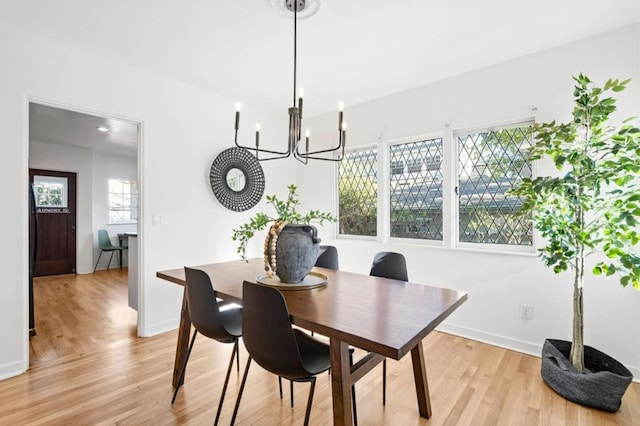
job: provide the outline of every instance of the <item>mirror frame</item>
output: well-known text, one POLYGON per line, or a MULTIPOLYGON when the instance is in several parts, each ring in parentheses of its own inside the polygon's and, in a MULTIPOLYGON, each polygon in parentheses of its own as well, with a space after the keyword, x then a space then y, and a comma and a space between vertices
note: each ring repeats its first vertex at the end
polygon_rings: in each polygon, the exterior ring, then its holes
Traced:
POLYGON ((239 212, 248 210, 256 205, 261 199, 264 193, 265 185, 265 180, 263 170, 259 162, 254 155, 245 149, 236 147, 232 147, 221 152, 213 161, 210 170, 209 178, 211 187, 215 196, 222 205, 230 210, 239 212), (236 191, 229 186, 227 182, 227 175, 230 170, 235 168, 240 170, 245 176, 245 185, 242 190, 236 191))

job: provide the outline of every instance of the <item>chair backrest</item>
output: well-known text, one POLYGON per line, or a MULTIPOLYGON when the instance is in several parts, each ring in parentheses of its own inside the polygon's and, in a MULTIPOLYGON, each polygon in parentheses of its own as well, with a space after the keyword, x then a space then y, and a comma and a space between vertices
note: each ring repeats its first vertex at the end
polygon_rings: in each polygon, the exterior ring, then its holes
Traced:
POLYGON ((235 338, 225 328, 221 318, 215 292, 210 278, 207 273, 201 270, 185 267, 186 283, 186 292, 189 315, 192 323, 198 332, 210 338, 221 341, 227 341, 235 338))
POLYGON ((100 249, 108 249, 112 247, 113 246, 110 239, 109 235, 107 231, 103 229, 99 230, 98 231, 98 244, 100 249))
POLYGON ((319 254, 315 264, 315 266, 326 268, 334 270, 339 270, 338 254, 337 250, 335 246, 323 245, 319 245, 319 254))
POLYGON ((370 276, 374 276, 404 281, 408 281, 408 275, 405 258, 402 254, 393 252, 380 252, 375 255, 370 272, 370 276))
POLYGON ((263 368, 275 374, 288 378, 305 378, 309 376, 302 362, 297 342, 292 328, 290 316, 282 293, 274 288, 243 281, 243 319, 242 330, 244 344, 250 356, 263 368))

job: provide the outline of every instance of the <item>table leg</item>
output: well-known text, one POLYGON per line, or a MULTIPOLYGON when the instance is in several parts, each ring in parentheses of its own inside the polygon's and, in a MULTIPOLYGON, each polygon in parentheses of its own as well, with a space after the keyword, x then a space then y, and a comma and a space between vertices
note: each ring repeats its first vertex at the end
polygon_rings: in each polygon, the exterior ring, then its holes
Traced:
MULTIPOLYGON (((119 268, 122 268, 123 260, 123 250, 118 250, 119 258, 119 268)), ((126 237, 125 238, 122 234, 118 234, 118 242, 120 247, 122 247, 123 246, 123 242, 126 237)))
POLYGON ((183 364, 187 354, 189 344, 191 328, 191 323, 188 309, 186 291, 186 286, 183 295, 183 301, 180 318, 180 322, 178 330, 178 335, 172 383, 175 388, 183 383, 178 383, 180 378, 180 370, 183 364))
POLYGON ((432 414, 425 364, 424 353, 422 345, 422 340, 411 350, 411 353, 418 404, 419 412, 420 416, 429 419, 432 414))
POLYGON ((348 344, 337 339, 331 338, 330 343, 331 371, 332 392, 333 400, 333 425, 352 425, 352 415, 351 386, 351 377, 350 379, 351 369, 349 359, 349 348, 348 344))

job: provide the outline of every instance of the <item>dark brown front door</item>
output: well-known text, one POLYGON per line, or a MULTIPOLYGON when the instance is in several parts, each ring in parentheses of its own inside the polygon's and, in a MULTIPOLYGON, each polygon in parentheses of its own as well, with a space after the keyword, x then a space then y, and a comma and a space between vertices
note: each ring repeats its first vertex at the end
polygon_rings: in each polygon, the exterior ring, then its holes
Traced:
POLYGON ((76 173, 30 169, 30 181, 34 190, 37 218, 31 215, 32 226, 33 232, 37 233, 37 248, 34 273, 34 277, 72 273, 76 272, 76 173))

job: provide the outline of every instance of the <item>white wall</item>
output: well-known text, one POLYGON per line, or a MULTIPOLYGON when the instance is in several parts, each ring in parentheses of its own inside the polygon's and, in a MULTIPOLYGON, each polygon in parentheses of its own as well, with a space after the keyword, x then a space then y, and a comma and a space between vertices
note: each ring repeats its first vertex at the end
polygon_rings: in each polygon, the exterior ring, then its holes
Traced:
POLYGON ((77 173, 76 228, 76 272, 81 273, 91 272, 93 259, 92 252, 93 243, 92 234, 92 206, 93 190, 92 186, 93 162, 91 150, 78 147, 31 141, 29 147, 29 167, 50 170, 73 172, 77 173))
MULTIPOLYGON (((155 271, 236 258, 235 247, 230 238, 231 228, 240 224, 262 206, 241 214, 224 209, 215 199, 208 185, 208 168, 218 152, 233 145, 234 99, 226 98, 47 39, 37 37, 6 24, 0 17, 0 190, 11 208, 0 208, 0 220, 4 225, 3 238, 11 243, 0 246, 0 268, 3 272, 3 282, 0 288, 0 378, 19 374, 28 368, 28 309, 27 305, 28 261, 28 100, 34 99, 108 116, 119 117, 142 123, 142 144, 139 154, 139 179, 141 186, 140 262, 142 287, 140 329, 144 336, 168 330, 177 326, 182 295, 181 287, 155 278, 155 271), (151 215, 162 216, 164 225, 151 226, 151 215)), ((251 123, 262 122, 264 140, 283 140, 287 128, 280 133, 281 121, 248 105, 243 105, 243 136, 250 136, 251 123)), ((295 166, 285 167, 281 164, 264 164, 268 193, 278 192, 295 179, 295 166)), ((258 254, 257 244, 251 253, 258 254)))
MULTIPOLYGON (((640 115, 640 27, 636 25, 546 51, 526 56, 497 65, 359 105, 345 107, 345 118, 349 123, 347 145, 356 146, 439 131, 445 132, 535 116, 536 121, 567 120, 571 118, 573 75, 583 72, 601 85, 609 78, 634 78, 628 89, 619 94, 617 119, 640 115)), ((538 355, 546 337, 571 340, 571 275, 555 275, 534 255, 501 254, 380 242, 341 239, 331 240, 332 234, 325 228, 321 233, 325 243, 335 244, 339 248, 341 268, 355 272, 368 273, 373 255, 382 249, 403 252, 407 257, 411 281, 459 289, 469 293, 469 300, 442 325, 443 330, 538 355), (534 318, 530 320, 519 319, 519 307, 521 303, 534 305, 534 318)), ((591 277, 587 278, 585 294, 585 342, 615 357, 629 367, 636 377, 640 377, 640 292, 630 288, 624 289, 613 279, 591 277)), ((335 207, 334 191, 326 182, 335 182, 335 170, 330 164, 317 164, 297 169, 297 178, 303 201, 311 208, 335 207)), ((308 124, 317 140, 334 138, 336 123, 335 113, 313 119, 308 124)), ((541 163, 539 173, 555 173, 552 167, 541 163)))
MULTIPOLYGON (((98 230, 103 229, 107 230, 114 245, 118 244, 117 234, 127 232, 137 232, 137 223, 117 224, 109 224, 108 179, 132 180, 137 181, 137 159, 133 157, 109 154, 95 151, 93 155, 93 220, 92 224, 93 240, 93 264, 88 272, 92 272, 100 252, 98 245, 98 230)), ((101 259, 97 269, 106 269, 110 255, 104 254, 101 259)), ((127 251, 123 252, 123 265, 127 265, 127 251)), ((115 255, 110 267, 116 266, 115 255)))

